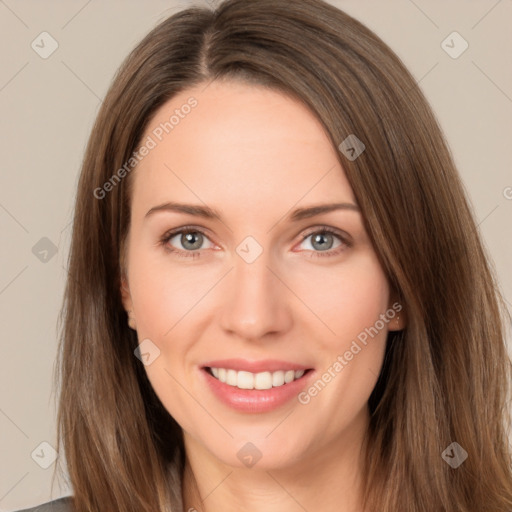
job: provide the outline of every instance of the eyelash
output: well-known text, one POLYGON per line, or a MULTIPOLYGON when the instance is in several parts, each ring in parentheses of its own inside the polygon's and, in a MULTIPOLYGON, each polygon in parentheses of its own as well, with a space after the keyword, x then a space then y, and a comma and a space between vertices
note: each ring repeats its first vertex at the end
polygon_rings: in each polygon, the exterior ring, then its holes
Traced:
MULTIPOLYGON (((200 257, 201 254, 199 250, 193 251, 184 251, 170 247, 168 243, 172 238, 179 234, 199 233, 208 238, 205 232, 193 226, 186 226, 173 230, 172 230, 165 233, 160 240, 160 243, 168 253, 172 253, 181 258, 195 258, 200 257)), ((303 236, 301 242, 303 242, 312 235, 319 234, 324 235, 329 234, 334 236, 339 239, 342 245, 336 249, 325 251, 312 251, 311 257, 333 257, 338 255, 348 247, 351 247, 351 243, 338 231, 326 226, 318 226, 303 236)))

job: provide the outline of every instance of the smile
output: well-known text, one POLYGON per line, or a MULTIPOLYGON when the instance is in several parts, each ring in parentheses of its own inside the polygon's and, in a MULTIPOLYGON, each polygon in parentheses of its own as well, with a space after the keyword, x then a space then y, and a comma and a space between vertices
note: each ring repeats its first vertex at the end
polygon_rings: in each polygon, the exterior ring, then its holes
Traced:
POLYGON ((233 387, 249 390, 255 389, 258 390, 265 390, 282 386, 301 378, 307 370, 280 370, 272 372, 267 371, 256 373, 245 371, 238 371, 231 369, 212 367, 214 368, 207 368, 208 372, 221 382, 233 387))
POLYGON ((200 379, 204 384, 219 401, 230 408, 245 413, 261 413, 270 412, 281 407, 295 399, 316 377, 317 372, 313 368, 289 362, 276 360, 249 361, 241 359, 223 359, 225 360, 210 361, 198 368, 200 379))

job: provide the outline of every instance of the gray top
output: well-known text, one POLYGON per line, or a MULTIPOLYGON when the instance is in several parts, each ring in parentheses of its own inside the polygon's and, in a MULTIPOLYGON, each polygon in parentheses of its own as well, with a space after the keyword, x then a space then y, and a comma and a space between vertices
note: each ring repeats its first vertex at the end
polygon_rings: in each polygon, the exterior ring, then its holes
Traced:
POLYGON ((23 510, 18 512, 71 512, 71 497, 64 497, 38 506, 33 508, 23 510))

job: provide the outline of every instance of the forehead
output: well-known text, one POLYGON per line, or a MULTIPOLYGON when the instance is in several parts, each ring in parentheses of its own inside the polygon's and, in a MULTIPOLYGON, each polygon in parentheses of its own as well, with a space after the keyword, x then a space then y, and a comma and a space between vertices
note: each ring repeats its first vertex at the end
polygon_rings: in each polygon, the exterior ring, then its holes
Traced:
POLYGON ((213 82, 207 86, 203 84, 181 92, 161 107, 148 124, 142 142, 151 140, 152 148, 138 165, 134 173, 133 208, 149 208, 160 202, 173 200, 204 201, 225 210, 230 206, 243 206, 245 211, 257 212, 276 204, 285 209, 301 202, 355 201, 333 146, 321 123, 304 104, 278 91, 238 82, 213 82))

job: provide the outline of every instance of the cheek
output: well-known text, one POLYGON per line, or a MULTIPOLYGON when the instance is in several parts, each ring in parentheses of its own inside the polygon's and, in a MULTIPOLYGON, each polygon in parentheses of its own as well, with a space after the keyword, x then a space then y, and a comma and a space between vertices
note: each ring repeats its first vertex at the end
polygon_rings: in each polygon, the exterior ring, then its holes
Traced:
POLYGON ((374 253, 366 252, 358 255, 337 268, 325 269, 312 281, 305 279, 302 283, 302 296, 307 297, 307 302, 313 312, 318 312, 318 316, 326 326, 324 339, 329 345, 335 344, 340 348, 347 342, 355 338, 367 328, 371 327, 387 309, 389 298, 389 287, 386 278, 374 253), (317 286, 311 286, 313 281, 317 286))
MULTIPOLYGON (((383 324, 380 315, 385 314, 388 308, 389 288, 387 280, 376 257, 372 254, 360 254, 344 267, 330 272, 329 277, 323 281, 329 283, 322 294, 317 290, 313 295, 310 288, 311 307, 330 329, 323 329, 325 335, 316 337, 319 366, 318 379, 301 393, 299 400, 304 407, 303 414, 305 429, 310 424, 308 418, 313 417, 318 418, 324 426, 324 439, 336 439, 338 435, 366 410, 368 399, 376 383, 381 370, 385 351, 387 335, 387 324, 383 324), (382 328, 375 329, 376 324, 382 328)), ((315 437, 314 426, 311 426, 311 438, 315 437)))
POLYGON ((187 263, 173 264, 165 257, 163 249, 155 249, 150 251, 134 250, 131 256, 130 265, 130 286, 137 322, 137 330, 141 336, 150 337, 152 336, 161 341, 168 339, 176 325, 181 330, 188 322, 197 321, 197 304, 207 292, 215 278, 214 273, 205 267, 199 271, 194 271, 191 266, 187 269, 187 263))
POLYGON ((193 344, 195 330, 189 326, 197 326, 199 313, 198 301, 209 289, 201 272, 185 271, 177 265, 172 265, 156 250, 134 248, 130 255, 129 280, 134 309, 136 313, 137 333, 140 342, 149 339, 157 347, 158 355, 151 363, 144 368, 153 389, 167 410, 185 430, 193 430, 194 426, 190 413, 190 397, 183 387, 187 381, 189 369, 185 365, 186 355, 193 344))

